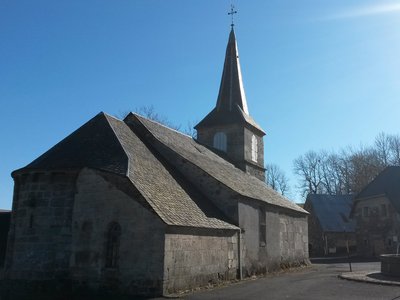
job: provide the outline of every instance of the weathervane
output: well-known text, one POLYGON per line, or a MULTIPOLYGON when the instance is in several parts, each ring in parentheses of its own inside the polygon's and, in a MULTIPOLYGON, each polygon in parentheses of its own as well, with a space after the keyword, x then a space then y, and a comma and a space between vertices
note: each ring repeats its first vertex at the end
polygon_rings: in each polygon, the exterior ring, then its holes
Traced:
POLYGON ((231 26, 233 30, 234 24, 234 14, 238 13, 236 12, 238 11, 234 10, 235 8, 233 4, 231 4, 231 11, 227 14, 230 15, 231 15, 231 26))

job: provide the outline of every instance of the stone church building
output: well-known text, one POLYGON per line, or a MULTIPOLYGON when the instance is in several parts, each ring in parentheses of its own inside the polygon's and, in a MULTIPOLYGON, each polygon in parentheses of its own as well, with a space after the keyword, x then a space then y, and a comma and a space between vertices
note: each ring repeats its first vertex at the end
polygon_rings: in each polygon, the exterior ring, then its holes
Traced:
POLYGON ((104 113, 100 113, 28 165, 12 173, 15 184, 10 228, 4 273, 7 280, 48 282, 63 280, 96 289, 104 287, 116 289, 120 293, 158 295, 172 293, 226 280, 238 279, 308 262, 307 212, 274 191, 264 183, 263 130, 250 116, 243 87, 235 35, 233 28, 229 37, 219 94, 215 108, 196 126, 199 138, 195 139, 131 112, 123 121, 104 113))

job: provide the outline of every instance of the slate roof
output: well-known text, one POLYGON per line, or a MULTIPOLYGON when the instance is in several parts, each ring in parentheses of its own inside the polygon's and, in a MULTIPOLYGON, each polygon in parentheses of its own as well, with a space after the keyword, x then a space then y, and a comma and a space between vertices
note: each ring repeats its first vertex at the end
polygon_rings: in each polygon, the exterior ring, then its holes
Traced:
POLYGON ((195 129, 202 127, 205 127, 224 124, 231 124, 240 122, 255 128, 263 135, 265 135, 265 133, 249 114, 247 102, 244 89, 235 34, 233 28, 231 29, 227 46, 223 70, 216 106, 206 117, 195 126, 195 129))
POLYGON ((198 227, 228 229, 239 229, 237 227, 214 217, 205 214, 204 208, 209 204, 207 199, 197 199, 186 192, 180 183, 172 176, 170 172, 146 146, 134 132, 122 121, 106 115, 108 121, 112 127, 122 146, 129 159, 128 177, 143 196, 164 222, 169 225, 198 227))
POLYGON ((207 199, 201 198, 195 194, 190 195, 184 190, 184 185, 179 183, 156 157, 124 122, 108 115, 100 113, 66 138, 21 170, 44 169, 48 170, 64 168, 69 169, 77 169, 88 167, 105 171, 129 178, 152 208, 167 225, 222 229, 239 229, 236 227, 218 218, 218 211, 211 209, 207 199))
POLYGON ((123 150, 113 130, 108 123, 105 114, 100 113, 82 126, 25 167, 24 169, 77 169, 85 167, 95 168, 100 170, 107 171, 122 175, 127 174, 128 158, 126 154, 123 150))
POLYGON ((129 117, 134 117, 146 127, 149 133, 162 143, 183 157, 197 166, 205 172, 232 190, 243 196, 250 198, 259 200, 275 206, 282 207, 302 213, 308 213, 296 204, 291 202, 287 199, 272 189, 262 181, 244 172, 222 158, 210 150, 198 143, 189 136, 183 134, 158 123, 132 113, 129 117))
POLYGON ((381 195, 385 195, 396 209, 400 213, 400 166, 390 166, 386 168, 373 180, 355 197, 356 201, 359 201, 365 198, 373 197, 381 195))
POLYGON ((316 194, 308 194, 306 202, 306 207, 311 204, 314 215, 318 220, 324 232, 355 232, 355 224, 354 220, 350 219, 350 214, 353 202, 353 195, 338 195, 316 194))

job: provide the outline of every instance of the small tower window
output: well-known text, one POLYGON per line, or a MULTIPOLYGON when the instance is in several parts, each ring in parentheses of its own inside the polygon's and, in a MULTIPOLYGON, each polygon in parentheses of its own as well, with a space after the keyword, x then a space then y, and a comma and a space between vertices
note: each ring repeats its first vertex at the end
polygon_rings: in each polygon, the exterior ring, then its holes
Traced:
POLYGON ((227 137, 225 133, 221 132, 217 132, 214 136, 213 143, 214 148, 215 148, 222 151, 226 152, 227 150, 227 137))
POLYGON ((115 222, 114 222, 109 225, 109 228, 107 234, 106 255, 106 267, 109 268, 115 268, 118 266, 119 250, 121 232, 121 228, 119 224, 115 222))
POLYGON ((252 161, 257 162, 258 158, 258 142, 256 137, 254 136, 256 135, 252 135, 251 144, 251 157, 252 161))

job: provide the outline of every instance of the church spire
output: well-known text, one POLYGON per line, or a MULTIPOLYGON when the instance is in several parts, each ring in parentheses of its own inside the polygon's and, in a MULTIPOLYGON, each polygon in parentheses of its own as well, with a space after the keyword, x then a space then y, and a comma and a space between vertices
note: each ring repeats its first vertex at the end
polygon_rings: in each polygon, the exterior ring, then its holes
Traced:
POLYGON ((218 98, 216 107, 218 111, 231 111, 236 110, 236 106, 239 106, 242 111, 248 115, 249 114, 247 104, 245 93, 243 86, 242 77, 237 46, 237 44, 234 30, 232 25, 226 50, 225 60, 224 65, 218 98))
MULTIPOLYGON (((202 144, 207 146, 245 172, 258 178, 261 180, 265 180, 264 157, 264 150, 263 137, 265 133, 249 114, 243 85, 233 21, 232 22, 226 52, 221 82, 216 105, 214 109, 202 120, 195 127, 197 134, 197 141, 202 144)), ((231 10, 232 16, 235 12, 232 6, 231 10)))

